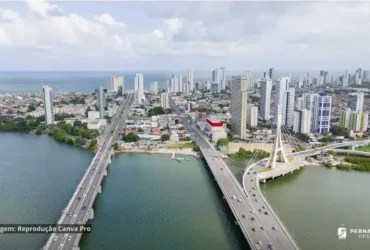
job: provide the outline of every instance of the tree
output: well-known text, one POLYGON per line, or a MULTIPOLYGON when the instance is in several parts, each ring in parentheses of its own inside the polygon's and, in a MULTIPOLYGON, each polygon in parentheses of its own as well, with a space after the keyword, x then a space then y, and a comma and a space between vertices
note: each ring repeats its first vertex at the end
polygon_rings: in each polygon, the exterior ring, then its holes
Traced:
POLYGON ((168 134, 163 134, 161 137, 162 142, 167 141, 170 139, 170 135, 168 134))
POLYGON ((28 108, 27 112, 31 112, 36 110, 36 107, 33 105, 29 105, 28 108))
POLYGON ((79 128, 83 127, 83 125, 81 121, 79 120, 75 120, 73 124, 74 127, 79 127, 79 128))
POLYGON ((229 140, 226 138, 220 138, 219 140, 218 138, 217 144, 218 146, 222 146, 225 147, 229 144, 229 140))
POLYGON ((155 107, 151 109, 149 109, 148 114, 149 117, 157 115, 165 114, 164 109, 161 107, 155 107))
POLYGON ((114 150, 117 150, 119 148, 118 143, 114 143, 113 148, 114 146, 114 150))
POLYGON ((77 137, 75 141, 75 145, 78 146, 84 146, 86 144, 87 140, 83 138, 79 137, 77 137))
POLYGON ((92 149, 97 145, 97 141, 98 140, 94 139, 90 141, 89 144, 88 148, 91 149, 92 149))
POLYGON ((138 132, 141 133, 145 132, 144 131, 142 128, 138 128, 138 132))
POLYGON ((125 136, 124 134, 122 139, 126 142, 136 142, 140 140, 140 138, 137 134, 130 132, 126 135, 125 136))
POLYGON ((172 114, 172 109, 171 108, 167 108, 165 111, 165 114, 172 114))
POLYGON ((303 141, 308 143, 310 141, 310 137, 306 134, 298 132, 296 135, 297 138, 303 141))

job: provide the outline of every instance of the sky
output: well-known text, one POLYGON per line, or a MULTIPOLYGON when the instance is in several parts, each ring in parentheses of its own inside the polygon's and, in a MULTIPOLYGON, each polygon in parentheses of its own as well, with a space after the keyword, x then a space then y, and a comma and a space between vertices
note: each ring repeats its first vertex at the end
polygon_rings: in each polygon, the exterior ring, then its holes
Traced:
POLYGON ((370 2, 224 2, 210 1, 188 2, 86 2, 66 2, 37 0, 8 2, 0 0, 0 71, 111 70, 183 70, 190 68, 197 70, 209 70, 222 66, 231 70, 259 70, 273 67, 279 70, 339 70, 361 68, 370 69, 370 2))

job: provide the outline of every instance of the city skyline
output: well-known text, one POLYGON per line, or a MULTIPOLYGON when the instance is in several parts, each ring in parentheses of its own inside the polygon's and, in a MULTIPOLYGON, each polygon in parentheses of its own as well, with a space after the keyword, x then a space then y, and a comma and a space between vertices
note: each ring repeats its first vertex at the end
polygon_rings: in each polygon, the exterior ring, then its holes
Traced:
POLYGON ((211 70, 221 66, 231 70, 259 70, 272 67, 277 71, 281 69, 299 70, 303 69, 316 70, 340 70, 353 69, 365 64, 369 55, 365 49, 368 36, 365 30, 369 23, 369 3, 344 3, 282 2, 278 3, 234 2, 180 2, 174 3, 148 2, 144 3, 126 2, 99 2, 99 7, 92 2, 62 2, 29 1, 25 2, 0 2, 0 56, 8 59, 0 62, 0 70, 28 70, 32 71, 45 70, 141 70, 168 70, 168 64, 174 70, 192 68, 196 70, 211 70), (253 16, 244 15, 247 12, 260 13, 253 16), (330 15, 333 13, 341 13, 341 15, 330 15), (327 15, 331 16, 329 23, 327 15))

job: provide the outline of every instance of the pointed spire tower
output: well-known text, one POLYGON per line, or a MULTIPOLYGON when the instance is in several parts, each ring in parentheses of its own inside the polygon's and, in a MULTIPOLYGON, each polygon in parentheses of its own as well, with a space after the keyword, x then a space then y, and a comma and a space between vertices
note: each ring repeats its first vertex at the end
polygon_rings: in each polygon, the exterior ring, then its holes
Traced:
POLYGON ((282 117, 281 112, 281 106, 279 103, 278 108, 278 112, 276 122, 277 122, 276 127, 276 134, 275 141, 273 146, 273 150, 270 155, 270 156, 266 165, 266 167, 270 167, 274 170, 277 161, 280 162, 288 162, 283 145, 282 139, 281 128, 282 117))

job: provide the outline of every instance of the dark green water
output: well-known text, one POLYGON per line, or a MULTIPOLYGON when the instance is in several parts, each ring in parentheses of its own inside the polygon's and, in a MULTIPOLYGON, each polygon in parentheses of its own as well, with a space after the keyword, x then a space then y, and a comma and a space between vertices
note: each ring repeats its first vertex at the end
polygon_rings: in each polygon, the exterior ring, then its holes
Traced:
MULTIPOLYGON (((0 223, 18 224, 33 223, 37 224, 48 223, 56 223, 61 215, 61 212, 68 202, 91 160, 93 155, 88 151, 68 146, 65 144, 58 143, 46 135, 41 136, 11 133, 0 133, 0 223)), ((2 234, 0 237, 0 249, 8 250, 17 249, 40 249, 46 242, 48 235, 40 234, 24 235, 26 234, 2 234)))
MULTIPOLYGON (((222 199, 219 190, 215 187, 210 174, 202 161, 189 157, 190 161, 178 162, 170 160, 170 155, 147 155, 143 154, 115 156, 103 184, 103 191, 95 202, 95 219, 91 222, 93 229, 92 234, 82 237, 81 249, 190 249, 248 249, 246 242, 238 228, 233 223, 234 219, 226 204, 222 199)), ((67 204, 76 186, 82 177, 92 157, 92 153, 56 142, 47 136, 1 133, 0 138, 0 223, 55 223, 59 218, 62 210, 67 204)), ((46 242, 48 235, 9 235, 0 235, 0 249, 40 249, 46 242)))
POLYGON ((346 249, 361 250, 366 250, 370 249, 370 234, 366 234, 368 238, 362 238, 358 235, 349 233, 349 228, 370 229, 370 173, 350 171, 350 172, 333 169, 328 169, 324 167, 307 167, 300 170, 262 185, 261 188, 267 198, 292 233, 303 250, 317 249, 328 250, 346 249), (342 223, 347 229, 347 238, 344 240, 338 240, 337 231, 342 223))

